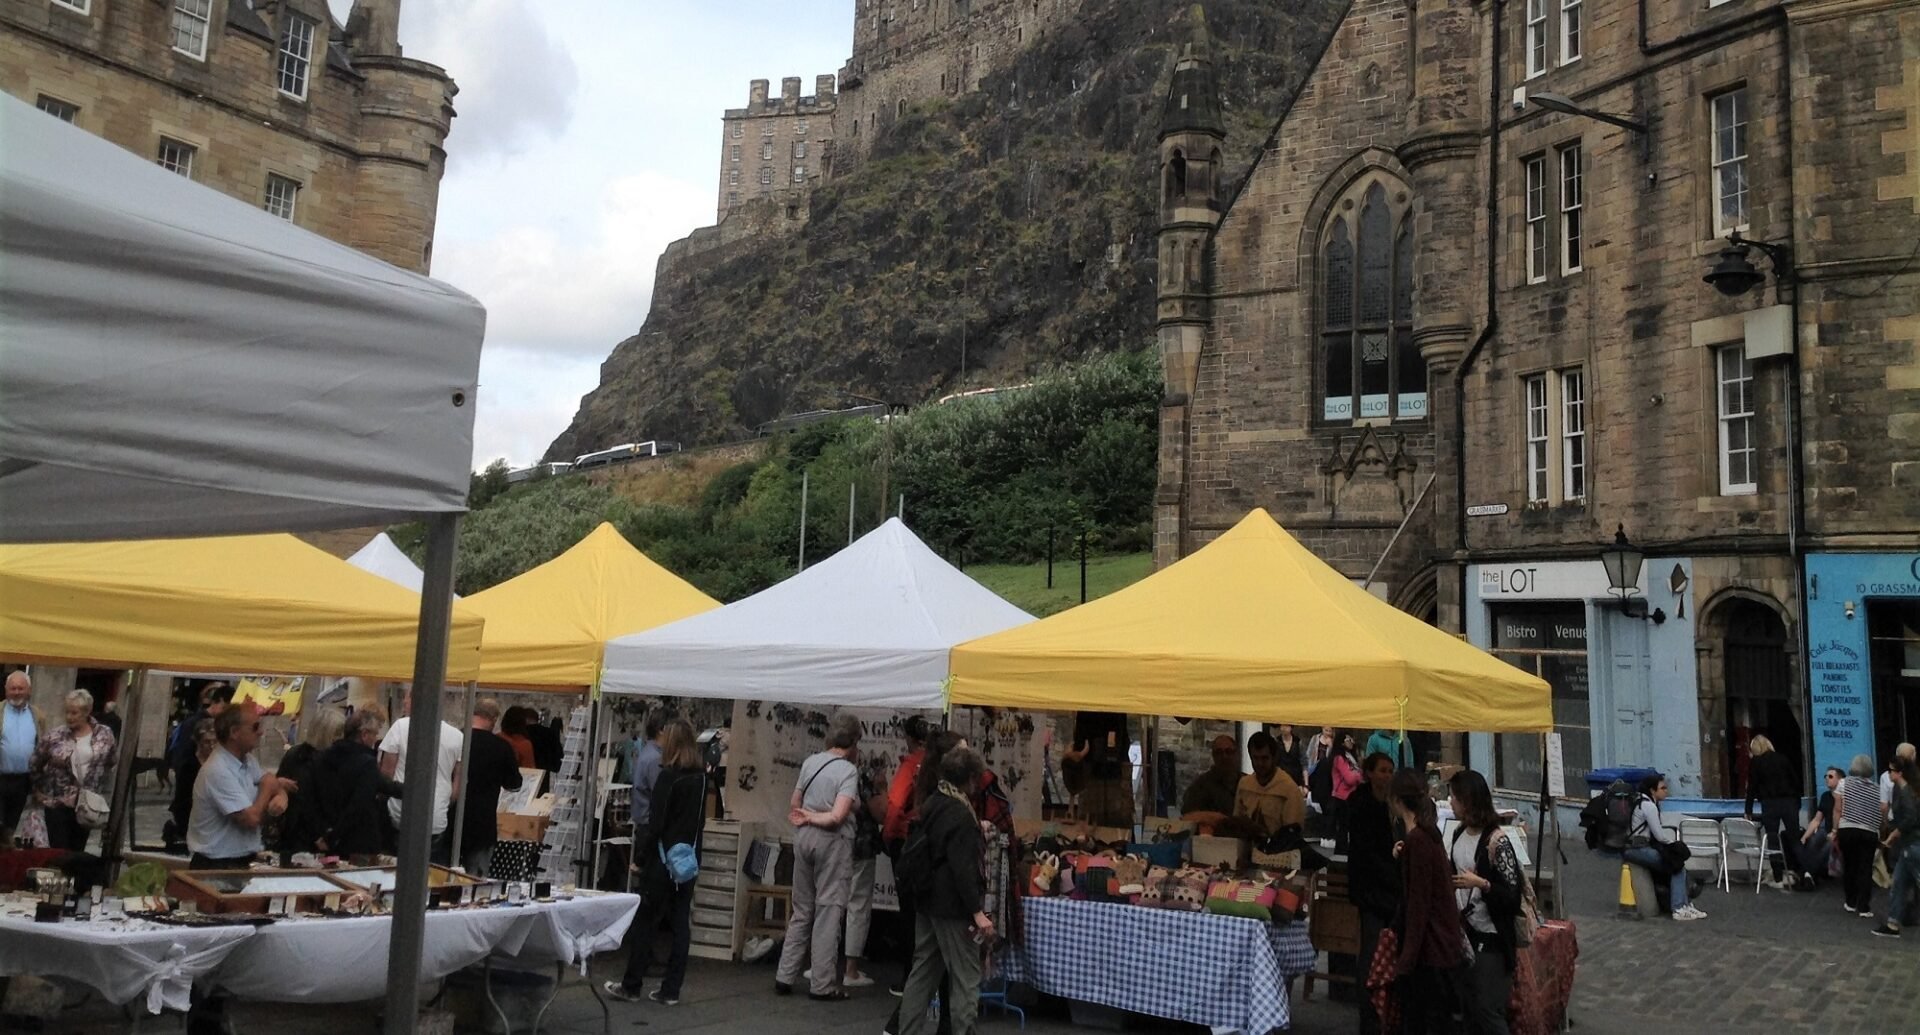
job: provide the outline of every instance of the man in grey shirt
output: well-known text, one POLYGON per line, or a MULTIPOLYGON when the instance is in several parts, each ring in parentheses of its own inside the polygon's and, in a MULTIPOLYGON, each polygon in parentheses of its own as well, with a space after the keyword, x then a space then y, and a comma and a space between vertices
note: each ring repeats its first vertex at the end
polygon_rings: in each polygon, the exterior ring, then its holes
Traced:
POLYGON ((790 803, 789 820, 796 829, 791 914, 775 982, 776 993, 786 995, 811 958, 809 998, 836 1002, 849 997, 839 985, 841 938, 850 889, 853 841, 856 825, 851 812, 858 804, 858 769, 855 760, 862 730, 856 717, 842 712, 830 724, 825 750, 808 757, 802 764, 790 803))
POLYGON ((631 773, 630 814, 633 831, 632 860, 643 860, 651 857, 653 847, 648 843, 652 793, 660 775, 662 754, 659 738, 666 722, 665 709, 655 709, 645 720, 642 738, 636 739, 632 747, 630 763, 631 773))

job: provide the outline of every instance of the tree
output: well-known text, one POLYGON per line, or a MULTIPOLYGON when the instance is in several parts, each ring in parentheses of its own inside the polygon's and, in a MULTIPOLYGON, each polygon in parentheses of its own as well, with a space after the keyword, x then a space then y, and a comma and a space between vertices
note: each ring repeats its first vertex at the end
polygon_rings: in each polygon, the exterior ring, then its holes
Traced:
POLYGON ((471 474, 468 507, 470 511, 479 511, 510 489, 509 475, 510 469, 506 458, 496 458, 481 472, 471 474))

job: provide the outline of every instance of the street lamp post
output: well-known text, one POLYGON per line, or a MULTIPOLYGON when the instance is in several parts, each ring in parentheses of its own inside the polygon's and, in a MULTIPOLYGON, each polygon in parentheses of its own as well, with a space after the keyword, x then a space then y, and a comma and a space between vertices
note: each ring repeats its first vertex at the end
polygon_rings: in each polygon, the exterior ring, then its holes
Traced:
POLYGON ((1627 539, 1622 525, 1617 528, 1614 541, 1602 550, 1599 557, 1608 579, 1610 589, 1618 596, 1621 613, 1627 617, 1650 619, 1657 625, 1665 622, 1666 616, 1663 609, 1654 609, 1650 614, 1647 610, 1645 597, 1635 597, 1645 559, 1644 552, 1627 539), (1632 604, 1635 599, 1639 599, 1641 606, 1638 614, 1633 613, 1632 604))

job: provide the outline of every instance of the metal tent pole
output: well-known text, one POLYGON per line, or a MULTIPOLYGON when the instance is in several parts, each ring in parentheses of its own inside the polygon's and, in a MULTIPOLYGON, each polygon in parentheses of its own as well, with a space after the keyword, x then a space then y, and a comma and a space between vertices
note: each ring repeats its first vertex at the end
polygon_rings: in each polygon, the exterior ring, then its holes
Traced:
POLYGON ((463 742, 459 772, 462 786, 454 788, 455 800, 455 811, 452 817, 450 863, 460 867, 462 859, 462 838, 468 801, 465 786, 472 762, 473 718, 476 700, 476 682, 471 680, 466 683, 465 718, 463 724, 463 742))
MULTIPOLYGON (((120 762, 115 768, 112 799, 108 824, 103 834, 102 851, 111 873, 117 875, 124 846, 133 842, 132 791, 135 765, 138 755, 140 724, 143 720, 144 684, 147 668, 134 668, 129 675, 126 712, 121 729, 130 733, 132 746, 121 745, 120 762)), ((163 764, 165 754, 163 737, 163 764)))
MULTIPOLYGON (((398 861, 389 950, 388 979, 383 1030, 388 1035, 411 1035, 417 1027, 421 965, 425 934, 429 846, 435 793, 432 779, 405 779, 398 849, 398 861)), ((450 628, 459 513, 447 513, 429 517, 423 586, 412 692, 411 720, 407 745, 408 757, 419 761, 433 758, 437 750, 450 628)))

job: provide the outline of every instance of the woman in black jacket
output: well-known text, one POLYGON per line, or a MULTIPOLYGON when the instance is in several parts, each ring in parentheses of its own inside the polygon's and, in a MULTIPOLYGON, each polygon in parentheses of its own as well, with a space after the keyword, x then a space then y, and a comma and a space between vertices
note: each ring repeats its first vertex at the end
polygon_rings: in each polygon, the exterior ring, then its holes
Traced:
POLYGON ((1756 733, 1749 741, 1750 765, 1744 813, 1747 820, 1753 821, 1756 800, 1760 806, 1759 822, 1771 845, 1779 847, 1780 857, 1772 862, 1773 885, 1786 891, 1793 886, 1796 877, 1808 887, 1812 887, 1813 876, 1802 863, 1799 854, 1799 804, 1801 793, 1798 775, 1790 761, 1776 750, 1767 736, 1756 733))
MULTIPOLYGON (((675 845, 692 844, 698 855, 704 823, 706 771, 689 721, 677 718, 663 727, 661 768, 652 795, 648 823, 653 850, 636 861, 635 868, 641 875, 642 905, 626 933, 627 964, 623 980, 605 982, 605 992, 617 999, 639 1002, 646 974, 652 962, 652 938, 663 917, 671 918, 672 948, 660 986, 645 997, 666 1007, 678 1004, 690 951, 690 911, 696 882, 674 883, 665 856, 675 845)), ((837 966, 837 960, 824 965, 837 966)))
POLYGON ((301 740, 283 756, 277 772, 280 777, 292 781, 297 790, 290 796, 287 811, 280 817, 276 844, 283 866, 291 866, 291 855, 312 852, 324 832, 314 775, 321 756, 342 736, 346 715, 337 708, 327 705, 316 705, 309 713, 301 716, 301 740))
POLYGON ((382 851, 387 818, 380 796, 400 797, 402 785, 380 775, 376 748, 385 730, 385 715, 380 709, 371 707, 354 712, 346 721, 343 735, 322 754, 314 768, 320 828, 314 847, 320 852, 343 857, 368 857, 382 851))
POLYGON ((947 751, 938 762, 937 790, 925 799, 902 852, 902 889, 913 898, 916 912, 915 953, 900 1009, 903 1024, 899 1035, 921 1035, 928 1028, 927 1011, 936 989, 947 979, 950 989, 941 1002, 955 1035, 972 1035, 978 1003, 984 945, 991 944, 995 932, 991 918, 984 912, 983 837, 981 822, 970 800, 984 776, 984 762, 971 748, 962 746, 947 751))
POLYGON ((1461 988, 1467 1032, 1471 1035, 1507 1035, 1508 1009, 1517 957, 1517 929, 1523 918, 1525 879, 1517 853, 1494 807, 1486 779, 1474 770, 1464 770, 1450 779, 1451 807, 1459 823, 1447 847, 1453 869, 1453 884, 1465 934, 1475 953, 1464 974, 1461 988))

